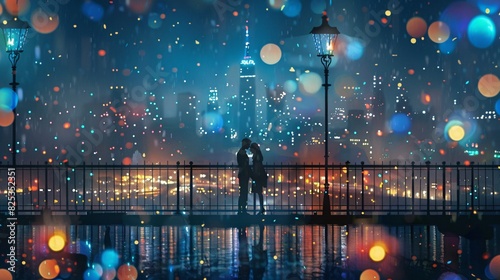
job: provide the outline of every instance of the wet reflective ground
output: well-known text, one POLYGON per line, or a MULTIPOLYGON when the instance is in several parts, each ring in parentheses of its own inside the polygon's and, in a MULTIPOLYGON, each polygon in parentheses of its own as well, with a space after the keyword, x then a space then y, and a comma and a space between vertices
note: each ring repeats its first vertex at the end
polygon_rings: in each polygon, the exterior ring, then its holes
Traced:
POLYGON ((458 279, 495 279, 496 268, 491 269, 500 257, 494 258, 500 254, 500 232, 498 227, 492 227, 488 238, 467 238, 451 234, 443 234, 434 226, 406 226, 394 227, 367 225, 326 226, 322 225, 302 225, 298 226, 276 225, 258 225, 239 228, 210 228, 203 226, 81 226, 18 226, 19 263, 22 268, 18 273, 18 279, 241 279, 458 279))

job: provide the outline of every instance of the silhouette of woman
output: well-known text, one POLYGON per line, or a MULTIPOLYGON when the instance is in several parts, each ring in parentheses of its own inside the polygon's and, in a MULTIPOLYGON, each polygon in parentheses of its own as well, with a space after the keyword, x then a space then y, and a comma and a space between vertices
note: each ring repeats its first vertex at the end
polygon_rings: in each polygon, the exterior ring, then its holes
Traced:
POLYGON ((266 171, 263 165, 263 156, 259 146, 257 143, 252 143, 250 146, 250 150, 253 155, 252 158, 253 163, 252 172, 252 178, 254 182, 252 188, 252 193, 257 194, 259 198, 260 208, 260 212, 257 214, 264 214, 265 212, 263 197, 263 188, 267 187, 267 182, 268 176, 266 171))

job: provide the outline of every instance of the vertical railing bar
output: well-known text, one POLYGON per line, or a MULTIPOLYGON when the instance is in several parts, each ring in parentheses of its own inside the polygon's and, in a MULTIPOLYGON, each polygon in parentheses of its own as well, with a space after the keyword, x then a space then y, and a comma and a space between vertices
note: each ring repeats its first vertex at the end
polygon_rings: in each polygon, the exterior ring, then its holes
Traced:
POLYGON ((151 166, 151 201, 151 210, 153 213, 154 214, 156 209, 157 209, 155 202, 155 192, 154 185, 155 179, 154 174, 155 168, 152 164, 151 166))
POLYGON ((426 186, 427 194, 426 198, 427 204, 427 216, 431 215, 430 214, 430 161, 426 161, 426 167, 427 173, 426 177, 426 182, 427 188, 426 186))
POLYGON ((69 207, 68 202, 69 198, 68 187, 68 177, 69 179, 68 168, 70 167, 66 167, 65 170, 65 183, 66 199, 66 203, 65 207, 66 211, 65 211, 67 216, 68 214, 69 207))
MULTIPOLYGON (((297 168, 297 163, 296 163, 294 168, 295 180, 294 186, 295 198, 295 207, 297 211, 298 215, 299 208, 298 199, 299 193, 298 182, 299 184, 297 168)), ((304 214, 306 213, 301 213, 304 214)))
POLYGON ((364 161, 361 161, 361 197, 362 203, 361 201, 362 211, 363 216, 365 212, 365 192, 364 175, 364 161))
POLYGON ((86 165, 85 160, 82 164, 82 184, 82 205, 83 211, 86 211, 86 165))
POLYGON ((180 167, 181 163, 179 160, 177 163, 177 207, 175 212, 176 214, 180 214, 181 213, 180 208, 181 200, 180 196, 181 194, 181 186, 180 171, 180 167))
POLYGON ((44 174, 45 178, 44 183, 45 181, 44 191, 45 201, 44 205, 45 209, 48 209, 48 179, 49 181, 48 174, 48 162, 45 162, 44 174))
POLYGON ((346 161, 346 182, 346 214, 349 215, 350 215, 350 202, 349 204, 350 196, 350 172, 349 161, 346 161))
POLYGON ((442 215, 445 215, 446 213, 446 175, 446 163, 444 160, 442 163, 442 189, 442 215))
POLYGON ((457 197, 457 204, 456 202, 457 207, 456 212, 457 210, 457 216, 460 212, 460 172, 459 165, 460 167, 460 162, 457 161, 456 163, 457 181, 457 186, 456 184, 457 190, 456 189, 457 197))
POLYGON ((193 201, 193 167, 193 163, 191 160, 189 163, 190 167, 189 168, 189 180, 190 196, 189 200, 190 206, 189 204, 190 214, 193 214, 193 206, 194 208, 193 201))
POLYGON ((75 214, 79 214, 77 213, 78 211, 77 197, 78 193, 77 180, 78 176, 77 178, 78 171, 77 173, 78 167, 74 167, 73 170, 73 183, 74 189, 72 189, 72 191, 74 194, 74 204, 75 214))
POLYGON ((413 160, 411 163, 411 191, 412 211, 412 215, 416 214, 415 213, 415 163, 413 160))
POLYGON ((475 211, 475 188, 474 181, 475 183, 474 176, 474 162, 470 162, 471 172, 471 176, 470 183, 471 191, 470 196, 471 194, 470 200, 471 198, 471 212, 474 213, 475 211))

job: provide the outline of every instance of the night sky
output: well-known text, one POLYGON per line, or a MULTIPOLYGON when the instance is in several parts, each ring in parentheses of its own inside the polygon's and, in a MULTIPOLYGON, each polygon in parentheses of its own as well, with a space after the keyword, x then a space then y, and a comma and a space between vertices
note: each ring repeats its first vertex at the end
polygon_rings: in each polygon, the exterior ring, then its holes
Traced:
MULTIPOLYGON (((338 27, 341 33, 330 70, 329 134, 330 161, 372 162, 455 161, 491 162, 499 158, 500 90, 500 2, 491 0, 447 1, 379 1, 277 0, 261 1, 205 0, 165 1, 154 0, 98 1, 49 0, 45 1, 3 0, 1 19, 10 21, 15 14, 32 26, 17 68, 19 102, 16 108, 17 163, 102 163, 117 164, 194 162, 233 163, 243 135, 231 135, 226 113, 235 114, 227 102, 239 94, 239 72, 244 53, 246 25, 249 31, 250 54, 255 63, 255 87, 259 118, 252 140, 261 144, 266 162, 319 162, 323 161, 324 109, 323 67, 315 51, 310 30, 321 23, 321 13, 326 10, 331 25, 338 27), (207 105, 210 89, 217 89, 219 101, 217 124, 207 122, 207 105), (282 98, 280 110, 272 121, 269 115, 268 91, 277 91, 282 98), (377 91, 383 92, 383 113, 374 119, 373 97, 377 91), (363 110, 361 121, 356 122, 348 110, 363 110)), ((0 53, 0 87, 6 87, 0 91, 0 156, 3 163, 12 162, 11 145, 12 133, 10 97, 11 67, 7 54, 0 53)))

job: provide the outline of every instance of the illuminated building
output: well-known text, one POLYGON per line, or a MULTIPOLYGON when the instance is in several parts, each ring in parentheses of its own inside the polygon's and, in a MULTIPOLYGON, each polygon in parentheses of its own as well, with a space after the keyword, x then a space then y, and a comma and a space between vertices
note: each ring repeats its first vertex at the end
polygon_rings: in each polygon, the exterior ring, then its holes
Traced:
POLYGON ((240 66, 240 83, 239 108, 238 112, 239 116, 239 138, 247 137, 251 137, 256 124, 255 117, 256 108, 255 73, 255 63, 250 54, 250 46, 248 24, 246 30, 245 50, 244 57, 241 61, 240 66))

